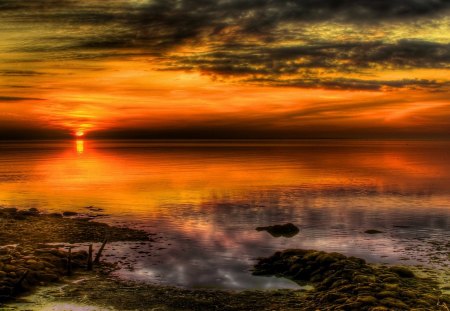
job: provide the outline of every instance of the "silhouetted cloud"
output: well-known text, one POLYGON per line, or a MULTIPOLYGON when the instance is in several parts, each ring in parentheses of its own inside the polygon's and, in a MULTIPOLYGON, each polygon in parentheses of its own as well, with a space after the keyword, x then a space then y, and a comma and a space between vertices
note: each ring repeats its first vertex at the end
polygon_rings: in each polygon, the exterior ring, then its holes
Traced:
MULTIPOLYGON (((305 35, 305 28, 322 21, 358 25, 363 28, 377 27, 369 25, 421 18, 426 21, 446 14, 450 8, 450 2, 446 0, 390 0, 363 1, 351 0, 311 0, 289 1, 253 0, 243 1, 199 0, 109 1, 90 0, 86 1, 54 0, 30 1, 4 0, 0 3, 0 14, 8 21, 25 24, 54 24, 67 30, 61 35, 44 36, 37 44, 20 45, 13 49, 17 52, 25 52, 35 55, 40 53, 47 58, 86 60, 104 58, 123 58, 141 56, 158 58, 160 70, 196 70, 214 75, 242 77, 243 81, 261 82, 277 86, 320 87, 335 89, 355 89, 378 90, 386 86, 390 88, 419 87, 436 89, 440 86, 438 81, 382 81, 350 79, 344 77, 346 73, 360 73, 372 69, 450 68, 450 44, 416 39, 378 40, 344 41, 338 38, 334 41, 325 41, 305 35), (204 47, 203 51, 177 53, 177 48, 186 45, 204 47), (323 77, 323 70, 339 76, 335 78, 323 77), (290 75, 289 80, 282 79, 282 75, 290 75)), ((31 71, 4 71, 1 75, 31 75, 38 74, 31 71)))
POLYGON ((344 74, 349 72, 356 73, 371 69, 450 68, 450 44, 416 39, 372 40, 368 38, 349 42, 338 37, 333 41, 325 41, 307 36, 305 29, 320 22, 350 24, 370 29, 377 24, 419 19, 429 22, 434 18, 444 18, 450 9, 450 1, 444 0, 371 0, 312 0, 290 1, 255 0, 169 0, 135 1, 117 0, 108 2, 96 0, 81 1, 61 0, 22 1, 16 0, 3 0, 0 4, 0 14, 9 20, 18 23, 46 24, 51 23, 68 30, 63 34, 44 37, 42 42, 14 47, 15 52, 51 53, 45 57, 76 60, 106 58, 123 58, 139 56, 157 57, 162 70, 196 70, 220 76, 251 76, 244 80, 271 82, 275 85, 312 86, 346 89, 354 87, 358 89, 377 90, 386 85, 390 88, 412 86, 439 88, 439 81, 417 81, 413 83, 402 81, 377 81, 369 82, 344 79, 344 74), (178 48, 186 45, 203 47, 203 51, 186 52, 182 55, 176 53, 178 48), (323 77, 323 70, 342 76, 335 79, 323 77), (294 75, 287 83, 279 77, 283 75, 294 75))
POLYGON ((246 81, 277 86, 297 87, 312 88, 323 88, 341 90, 371 90, 376 91, 384 89, 406 88, 409 89, 427 89, 442 90, 450 88, 450 83, 443 83, 432 80, 420 79, 422 80, 414 79, 392 80, 393 81, 385 80, 374 80, 352 79, 341 78, 329 79, 308 78, 306 79, 291 79, 287 80, 265 79, 250 79, 246 81))
POLYGON ((24 101, 32 100, 34 101, 39 100, 43 100, 45 99, 37 98, 24 97, 10 96, 0 96, 0 102, 15 102, 24 101))
POLYGON ((37 71, 29 70, 0 70, 0 76, 36 76, 44 74, 42 73, 37 71))

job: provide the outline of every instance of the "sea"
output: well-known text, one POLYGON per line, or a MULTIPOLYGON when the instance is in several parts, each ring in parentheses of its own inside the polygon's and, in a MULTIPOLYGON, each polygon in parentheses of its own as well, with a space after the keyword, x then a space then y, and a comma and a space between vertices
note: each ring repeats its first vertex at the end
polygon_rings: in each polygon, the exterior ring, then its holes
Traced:
POLYGON ((147 230, 153 241, 149 243, 126 242, 106 244, 105 258, 120 265, 119 277, 136 281, 193 288, 252 289, 297 288, 297 284, 283 278, 252 276, 252 269, 258 259, 289 248, 312 249, 360 257, 373 264, 396 264, 432 266, 443 269, 450 264, 448 254, 436 250, 436 246, 449 241, 450 231, 450 141, 384 140, 198 140, 181 141, 143 140, 83 140, 59 141, 0 141, 0 207, 35 208, 48 213, 70 211, 113 225, 147 230), (291 237, 273 236, 266 231, 257 231, 257 227, 287 224, 291 223, 298 227, 299 233, 291 237), (366 230, 378 230, 378 234, 367 234, 366 230))

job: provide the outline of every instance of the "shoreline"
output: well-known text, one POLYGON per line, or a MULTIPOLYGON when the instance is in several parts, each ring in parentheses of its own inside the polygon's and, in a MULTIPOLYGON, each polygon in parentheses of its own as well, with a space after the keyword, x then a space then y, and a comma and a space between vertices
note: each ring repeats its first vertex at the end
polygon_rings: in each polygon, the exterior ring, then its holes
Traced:
MULTIPOLYGON (((21 289, 11 295, 19 303, 23 300, 28 311, 33 303, 24 293, 36 293, 56 285, 59 289, 52 295, 48 293, 47 302, 62 302, 89 305, 100 308, 118 310, 149 310, 153 308, 160 310, 214 310, 218 307, 222 310, 292 310, 338 309, 383 311, 393 309, 407 310, 411 304, 415 304, 418 310, 447 310, 450 303, 450 296, 442 293, 436 279, 420 277, 406 268, 398 270, 409 276, 405 279, 391 271, 379 272, 390 267, 367 264, 360 259, 351 259, 339 254, 328 253, 309 250, 283 251, 274 257, 264 258, 255 266, 255 273, 261 275, 272 275, 288 278, 302 285, 306 284, 314 286, 314 290, 308 291, 304 289, 292 290, 246 290, 242 291, 211 289, 189 289, 172 286, 147 284, 122 280, 109 274, 118 267, 111 264, 100 264, 91 272, 86 271, 87 253, 83 250, 72 253, 74 277, 66 278, 68 252, 61 249, 72 243, 94 243, 103 241, 107 235, 109 241, 141 241, 152 242, 151 234, 138 230, 114 227, 85 218, 73 218, 74 214, 69 212, 64 216, 60 214, 42 214, 36 209, 21 211, 9 208, 0 208, 0 272, 6 273, 9 284, 16 290, 14 286, 23 277, 26 270, 31 271, 19 284, 21 289), (315 268, 325 270, 330 261, 342 262, 342 269, 353 269, 351 274, 345 277, 335 274, 332 284, 337 283, 333 288, 320 288, 324 280, 322 271, 319 278, 299 278, 293 273, 296 262, 307 255, 309 261, 303 262, 303 266, 319 265, 315 268), (356 283, 353 274, 360 275, 360 287, 366 287, 363 294, 345 288, 345 282, 356 283), (377 291, 367 292, 373 282, 379 287, 377 291), (379 277, 384 274, 390 274, 390 283, 379 277), (405 287, 409 291, 409 295, 405 296, 405 287), (278 270, 284 264, 284 271, 278 270), (52 245, 59 242, 63 245, 52 245)), ((7 299, 13 302, 2 305, 7 310, 22 310, 15 306, 14 299, 7 299)), ((3 277, 0 286, 0 294, 7 286, 3 277)))
MULTIPOLYGON (((21 210, 14 208, 0 208, 0 305, 36 288, 59 281, 66 276, 70 276, 78 270, 92 270, 92 265, 97 259, 94 254, 101 260, 101 251, 97 248, 88 255, 88 248, 75 250, 74 243, 89 243, 123 241, 141 241, 152 242, 151 235, 143 231, 126 228, 113 227, 103 223, 93 222, 91 218, 72 218, 76 213, 71 212, 47 214, 40 213, 37 209, 21 210)), ((97 262, 97 267, 102 270, 114 270, 116 265, 97 262)))

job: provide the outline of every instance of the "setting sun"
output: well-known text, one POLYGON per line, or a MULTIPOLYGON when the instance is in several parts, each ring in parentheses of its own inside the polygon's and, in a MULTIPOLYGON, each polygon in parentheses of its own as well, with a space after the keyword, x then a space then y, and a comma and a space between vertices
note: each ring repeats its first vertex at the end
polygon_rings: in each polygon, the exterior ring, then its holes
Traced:
POLYGON ((84 132, 80 130, 78 131, 74 134, 78 137, 83 137, 84 136, 84 132))

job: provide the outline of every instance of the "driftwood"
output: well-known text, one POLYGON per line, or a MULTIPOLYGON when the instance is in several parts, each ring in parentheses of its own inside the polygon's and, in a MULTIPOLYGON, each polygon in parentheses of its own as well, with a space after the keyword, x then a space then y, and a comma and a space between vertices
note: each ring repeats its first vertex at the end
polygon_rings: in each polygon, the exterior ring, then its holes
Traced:
POLYGON ((72 275, 72 249, 70 246, 69 248, 67 262, 67 274, 68 276, 72 275))
POLYGON ((89 244, 88 257, 87 266, 87 270, 90 271, 93 269, 93 248, 92 243, 90 246, 89 244))
POLYGON ((99 264, 101 255, 106 244, 108 240, 106 239, 108 238, 105 238, 95 258, 94 263, 95 264, 99 264))

